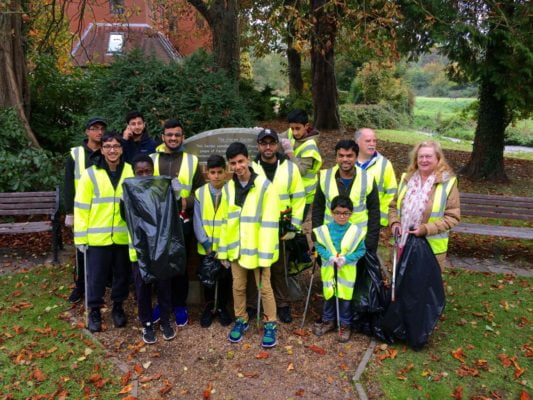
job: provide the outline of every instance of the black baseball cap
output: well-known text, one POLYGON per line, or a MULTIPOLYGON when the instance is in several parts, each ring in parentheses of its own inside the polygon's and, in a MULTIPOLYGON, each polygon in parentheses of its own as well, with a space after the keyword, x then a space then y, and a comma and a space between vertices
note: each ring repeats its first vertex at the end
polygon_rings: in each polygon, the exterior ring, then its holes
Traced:
POLYGON ((107 127, 107 124, 105 120, 101 117, 93 117, 88 119, 85 125, 85 129, 87 129, 96 124, 99 123, 107 127))
POLYGON ((258 142, 268 137, 269 137, 273 138, 277 143, 279 141, 277 132, 276 131, 272 129, 267 128, 265 129, 264 129, 259 132, 257 140, 258 142))

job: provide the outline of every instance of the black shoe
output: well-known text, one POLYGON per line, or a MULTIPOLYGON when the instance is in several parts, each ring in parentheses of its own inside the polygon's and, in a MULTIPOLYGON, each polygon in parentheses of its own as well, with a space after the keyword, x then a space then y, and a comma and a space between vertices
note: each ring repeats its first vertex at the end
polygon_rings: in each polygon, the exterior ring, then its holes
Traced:
POLYGON ((281 322, 286 323, 291 323, 293 320, 291 315, 291 311, 289 306, 284 306, 286 307, 279 307, 277 310, 278 318, 281 322))
POLYGON ((77 287, 75 287, 72 291, 68 298, 68 301, 71 303, 77 303, 81 301, 84 296, 84 294, 83 290, 82 290, 77 287))
POLYGON ((115 328, 125 327, 127 323, 127 319, 122 306, 122 303, 114 303, 112 310, 112 317, 114 324, 115 328))
POLYGON ((218 309, 217 312, 220 324, 223 326, 228 326, 233 322, 233 318, 231 316, 228 312, 226 308, 224 307, 225 308, 218 309))
POLYGON ((101 332, 102 328, 102 322, 100 310, 99 308, 92 308, 90 312, 88 320, 88 328, 90 332, 101 332))
POLYGON ((207 304, 204 310, 200 319, 200 325, 205 328, 209 327, 212 323, 215 317, 212 311, 212 308, 210 304, 207 304))
POLYGON ((174 339, 176 336, 176 332, 169 322, 168 321, 165 323, 161 323, 160 328, 163 333, 164 340, 168 341, 174 339))
POLYGON ((247 307, 246 309, 247 315, 248 313, 249 320, 254 320, 257 315, 257 309, 253 307, 247 307))
POLYGON ((154 329, 152 323, 149 322, 144 325, 142 332, 142 337, 144 342, 148 344, 153 344, 157 342, 154 329))

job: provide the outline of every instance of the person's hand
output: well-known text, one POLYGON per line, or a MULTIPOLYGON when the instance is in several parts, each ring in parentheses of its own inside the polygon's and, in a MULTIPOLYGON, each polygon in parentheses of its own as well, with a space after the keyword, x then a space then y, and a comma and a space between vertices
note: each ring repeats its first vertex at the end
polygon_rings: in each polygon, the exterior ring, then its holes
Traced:
POLYGON ((186 210, 187 208, 187 202, 186 198, 181 198, 181 206, 182 210, 186 210))
POLYGON ((296 232, 290 231, 288 232, 287 232, 279 239, 284 240, 291 240, 295 238, 296 232))
POLYGON ((76 249, 83 253, 85 253, 88 247, 88 245, 86 244, 82 244, 80 245, 76 245, 76 249))
POLYGON ((411 228, 408 233, 411 234, 412 234, 418 237, 423 236, 425 236, 425 231, 421 224, 416 228, 411 228))
POLYGON ((343 256, 340 256, 336 257, 336 264, 338 269, 342 268, 346 263, 346 258, 343 256))
POLYGON ((225 267, 227 269, 229 269, 231 265, 231 263, 227 260, 220 260, 221 265, 225 267))
POLYGON ((401 224, 397 222, 391 226, 391 231, 394 238, 395 236, 396 231, 398 231, 398 237, 402 235, 401 224))
POLYGON ((123 139, 127 141, 128 140, 132 137, 133 133, 130 128, 129 125, 127 125, 123 132, 123 139))
POLYGON ((73 225, 74 219, 73 214, 67 214, 65 217, 65 226, 68 227, 73 227, 73 225))
POLYGON ((280 141, 281 146, 283 149, 285 154, 292 153, 293 153, 293 146, 291 141, 289 140, 291 139, 283 138, 280 141))

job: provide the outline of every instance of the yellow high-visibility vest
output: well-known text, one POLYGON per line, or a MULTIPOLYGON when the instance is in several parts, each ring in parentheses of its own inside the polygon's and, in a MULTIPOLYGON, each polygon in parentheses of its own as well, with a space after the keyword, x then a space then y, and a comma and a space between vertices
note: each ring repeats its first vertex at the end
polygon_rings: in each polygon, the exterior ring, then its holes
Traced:
POLYGON ((85 169, 85 150, 83 146, 78 146, 76 147, 71 147, 70 152, 71 156, 74 161, 74 188, 76 192, 82 174, 85 169))
MULTIPOLYGON (((199 160, 195 155, 183 152, 183 155, 177 178, 179 183, 177 190, 175 190, 176 198, 184 198, 189 197, 192 191, 193 178, 197 168, 199 160)), ((163 143, 156 148, 156 153, 152 153, 150 156, 154 162, 154 176, 160 176, 159 161, 160 153, 165 153, 166 145, 163 143)))
MULTIPOLYGON (((297 229, 301 229, 303 221, 303 215, 305 207, 305 195, 303 183, 301 176, 297 167, 290 159, 283 162, 279 162, 272 182, 278 192, 280 200, 280 206, 281 212, 289 207, 292 209, 291 222, 297 229)), ((258 174, 266 178, 266 174, 263 168, 259 162, 252 162, 252 169, 258 174)))
POLYGON ((233 179, 227 182, 223 190, 225 191, 226 211, 220 234, 220 238, 218 250, 218 258, 238 262, 243 268, 254 269, 258 267, 269 267, 279 258, 279 234, 278 230, 280 212, 279 201, 279 196, 273 184, 265 178, 259 175, 255 177, 254 185, 248 193, 242 207, 235 204, 235 183, 233 179))
MULTIPOLYGON (((349 196, 353 204, 353 212, 350 218, 349 222, 358 226, 362 231, 364 236, 366 236, 368 220, 368 211, 366 205, 366 199, 372 190, 373 180, 368 178, 367 172, 356 166, 356 175, 350 191, 349 196)), ((335 174, 340 168, 336 165, 329 169, 320 171, 320 185, 326 201, 324 217, 324 225, 333 221, 333 216, 331 210, 331 203, 333 199, 339 195, 335 174)))
POLYGON ((134 176, 131 164, 125 163, 116 190, 112 184, 106 170, 93 165, 83 172, 75 195, 74 212, 74 240, 76 245, 86 244, 90 246, 106 246, 114 244, 128 245, 128 232, 126 224, 120 214, 120 200, 122 196, 122 184, 125 178, 134 176))
MULTIPOLYGON (((341 242, 340 251, 338 254, 330 235, 328 225, 323 225, 314 229, 313 232, 315 233, 317 242, 323 246, 334 256, 345 256, 356 251, 364 236, 361 229, 351 223, 341 242)), ((337 278, 337 282, 338 297, 345 300, 352 300, 356 278, 356 264, 345 264, 342 268, 338 270, 337 278)), ((328 260, 322 260, 321 274, 324 298, 327 300, 335 295, 334 264, 328 260)))
POLYGON ((372 158, 366 169, 365 169, 368 175, 374 178, 378 189, 380 205, 380 226, 388 226, 388 211, 389 205, 397 191, 397 182, 393 167, 391 162, 380 154, 378 153, 377 157, 372 158))
MULTIPOLYGON (((457 180, 457 177, 451 177, 449 180, 436 184, 432 209, 428 222, 429 223, 442 219, 444 215, 448 196, 457 180)), ((439 254, 447 252, 449 237, 449 231, 438 233, 438 234, 425 236, 435 254, 439 254)), ((401 205, 407 190, 406 174, 404 173, 401 177, 398 193, 397 209, 398 215, 401 219, 401 205)))
MULTIPOLYGON (((224 196, 224 191, 222 190, 218 199, 218 203, 216 206, 213 202, 209 187, 209 184, 205 184, 196 190, 195 195, 200 204, 202 212, 202 225, 206 234, 211 240, 211 247, 212 251, 217 252, 220 240, 220 231, 226 211, 227 202, 224 196)), ((201 243, 198 243, 197 248, 199 254, 204 255, 207 253, 201 243)))

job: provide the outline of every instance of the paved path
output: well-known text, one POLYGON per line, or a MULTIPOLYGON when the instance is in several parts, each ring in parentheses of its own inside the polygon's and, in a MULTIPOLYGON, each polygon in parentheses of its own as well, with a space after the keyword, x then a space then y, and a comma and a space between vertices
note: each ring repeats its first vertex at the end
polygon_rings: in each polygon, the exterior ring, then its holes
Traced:
POLYGON ((453 268, 461 268, 481 272, 486 272, 502 274, 514 274, 518 276, 533 277, 533 265, 528 269, 516 266, 511 263, 501 261, 494 259, 481 259, 470 257, 465 257, 447 256, 453 268))

